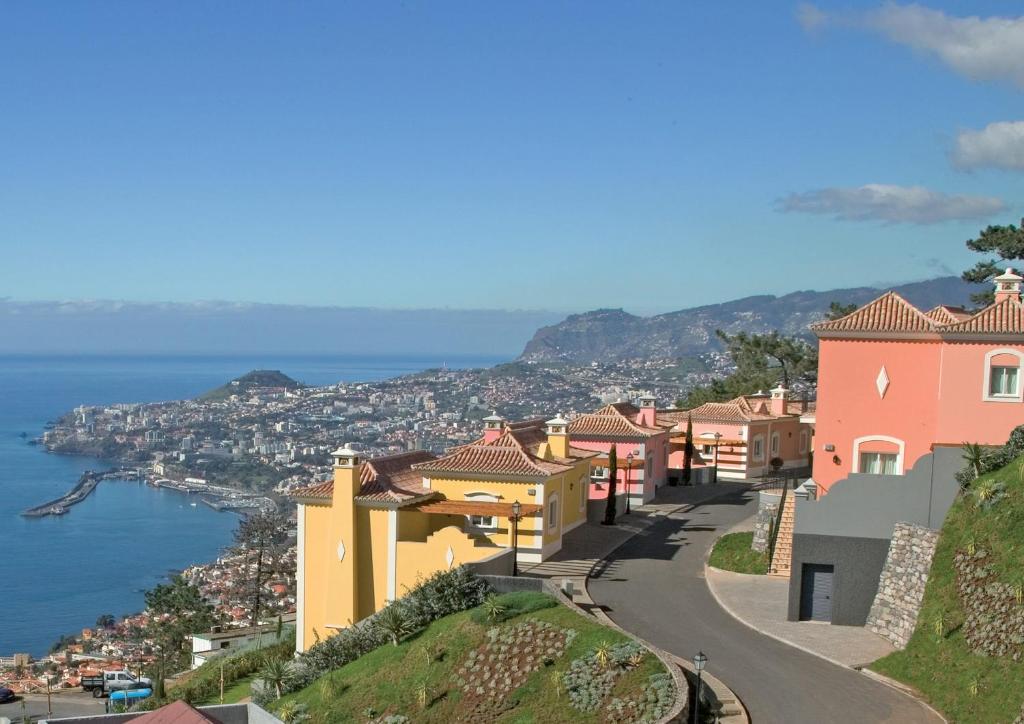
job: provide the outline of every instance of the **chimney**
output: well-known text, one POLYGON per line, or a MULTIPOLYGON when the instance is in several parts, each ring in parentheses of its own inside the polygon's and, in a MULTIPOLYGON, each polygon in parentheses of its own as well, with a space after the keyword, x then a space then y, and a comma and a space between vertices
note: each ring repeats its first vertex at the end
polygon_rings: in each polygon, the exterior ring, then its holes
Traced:
POLYGON ((640 412, 636 421, 640 425, 651 427, 656 427, 656 398, 651 393, 644 393, 639 397, 640 405, 640 412))
POLYGON ((363 617, 359 609, 357 537, 356 522, 356 498, 360 489, 361 460, 359 454, 348 444, 332 453, 334 460, 334 484, 329 529, 329 565, 326 577, 328 590, 327 615, 330 623, 344 625, 348 622, 357 622, 363 617))
POLYGON ((484 431, 483 438, 485 444, 495 441, 502 433, 505 422, 503 418, 496 413, 496 411, 492 411, 490 416, 483 418, 484 426, 484 431))
POLYGON ((1010 299, 1017 302, 1021 302, 1021 282, 1024 281, 1024 277, 1017 275, 1012 268, 1007 268, 1005 273, 995 278, 994 281, 996 286, 995 293, 995 302, 999 303, 1007 299, 1010 299))
POLYGON ((787 415, 787 404, 789 395, 789 391, 780 382, 779 386, 771 390, 770 413, 777 417, 787 415))
POLYGON ((548 446, 554 456, 564 458, 569 457, 569 444, 568 421, 559 415, 545 423, 547 427, 547 436, 548 446))

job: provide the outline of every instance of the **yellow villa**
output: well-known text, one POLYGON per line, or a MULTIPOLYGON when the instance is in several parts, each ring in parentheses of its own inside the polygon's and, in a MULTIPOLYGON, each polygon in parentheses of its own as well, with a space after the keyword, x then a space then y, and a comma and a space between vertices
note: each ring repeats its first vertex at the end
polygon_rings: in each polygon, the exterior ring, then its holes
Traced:
POLYGON ((563 535, 585 521, 591 459, 599 453, 570 446, 567 421, 560 417, 507 424, 494 414, 486 419, 483 437, 440 458, 422 450, 363 461, 348 445, 334 452, 334 477, 330 482, 301 489, 292 494, 298 506, 297 651, 304 651, 316 641, 376 612, 432 573, 466 564, 482 573, 511 574, 514 556, 522 562, 540 562, 561 549, 563 535), (519 510, 518 526, 512 522, 514 508, 519 510))

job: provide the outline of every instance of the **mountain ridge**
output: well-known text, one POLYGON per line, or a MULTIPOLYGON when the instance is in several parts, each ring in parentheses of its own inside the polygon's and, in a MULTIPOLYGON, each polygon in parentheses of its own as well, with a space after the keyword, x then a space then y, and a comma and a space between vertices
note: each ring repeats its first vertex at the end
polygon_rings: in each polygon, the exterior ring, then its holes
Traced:
POLYGON ((867 286, 823 291, 799 290, 780 296, 766 294, 749 296, 716 304, 709 304, 646 317, 631 314, 621 309, 601 309, 570 315, 559 323, 540 328, 526 345, 519 359, 529 361, 563 361, 575 363, 610 362, 643 357, 673 358, 698 356, 723 349, 714 331, 761 333, 777 330, 786 335, 812 338, 807 326, 825 317, 831 302, 864 305, 891 289, 925 311, 940 304, 959 306, 970 304, 970 295, 987 286, 965 282, 958 277, 948 276, 934 279, 880 288, 867 286))

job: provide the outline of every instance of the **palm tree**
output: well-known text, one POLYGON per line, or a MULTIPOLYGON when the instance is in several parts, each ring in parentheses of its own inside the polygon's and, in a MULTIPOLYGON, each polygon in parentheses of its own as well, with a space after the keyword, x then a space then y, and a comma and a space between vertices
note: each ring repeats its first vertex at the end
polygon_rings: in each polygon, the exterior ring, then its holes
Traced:
POLYGON ((963 453, 963 458, 974 473, 973 479, 980 477, 982 473, 982 466, 984 458, 984 450, 978 443, 964 443, 962 447, 963 453))
POLYGON ((281 698, 283 694, 283 688, 290 682, 293 672, 290 663, 281 659, 273 658, 266 661, 259 674, 259 678, 266 684, 274 686, 277 700, 281 698))
POLYGON ((401 605, 393 603, 382 610, 375 618, 375 624, 390 637, 394 646, 398 646, 400 640, 414 631, 413 621, 401 605))

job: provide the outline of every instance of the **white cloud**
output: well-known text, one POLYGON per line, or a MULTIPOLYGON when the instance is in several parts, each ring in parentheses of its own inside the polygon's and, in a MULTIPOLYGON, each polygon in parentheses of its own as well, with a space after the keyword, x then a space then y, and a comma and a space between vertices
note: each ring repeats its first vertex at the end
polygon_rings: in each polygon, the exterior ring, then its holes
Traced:
POLYGON ((779 211, 829 215, 839 220, 856 221, 881 221, 889 223, 931 224, 952 220, 985 219, 1005 210, 1006 206, 1000 198, 962 195, 949 195, 918 186, 904 186, 877 184, 869 184, 864 186, 848 188, 832 187, 792 194, 778 201, 779 211))
POLYGON ((877 10, 858 14, 825 13, 813 5, 802 5, 796 17, 805 30, 812 31, 828 24, 864 27, 879 32, 895 42, 922 52, 933 54, 958 73, 977 80, 1007 79, 1024 87, 1024 17, 957 17, 917 4, 904 5, 889 3, 877 10))
POLYGON ((990 124, 983 129, 962 131, 958 134, 955 146, 950 155, 951 160, 956 167, 964 169, 991 167, 1019 170, 1024 170, 1024 121, 1003 121, 990 124))

